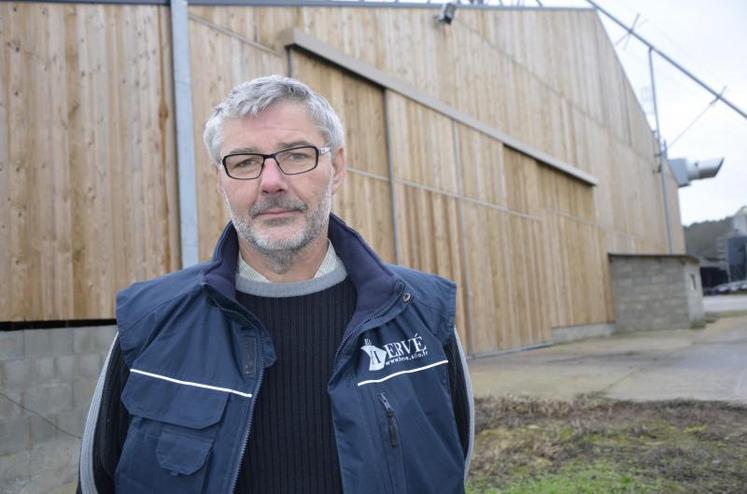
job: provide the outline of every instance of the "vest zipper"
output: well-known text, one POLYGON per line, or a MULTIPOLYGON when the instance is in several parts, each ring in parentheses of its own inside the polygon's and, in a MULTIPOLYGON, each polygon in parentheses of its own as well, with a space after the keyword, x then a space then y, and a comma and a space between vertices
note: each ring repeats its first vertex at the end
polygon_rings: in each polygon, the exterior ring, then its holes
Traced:
POLYGON ((234 493, 240 472, 241 467, 245 453, 253 422, 253 418, 255 406, 260 388, 262 383, 264 372, 264 365, 263 358, 260 356, 260 365, 258 379, 251 401, 247 429, 243 439, 241 451, 235 471, 229 493, 234 493))
POLYGON ((398 432, 394 412, 384 393, 380 393, 378 396, 379 401, 381 402, 387 415, 389 436, 391 446, 394 448, 398 448, 398 432))
POLYGON ((358 334, 359 330, 369 322, 385 314, 396 302, 400 298, 401 294, 404 290, 404 286, 402 286, 395 296, 379 311, 358 324, 354 330, 349 332, 344 336, 342 341, 336 351, 334 359, 336 366, 339 365, 338 359, 340 353, 350 338, 354 335, 358 334))
MULTIPOLYGON (((259 366, 259 371, 257 381, 251 400, 247 429, 244 435, 241 451, 234 473, 229 493, 234 493, 240 472, 241 467, 245 453, 252 426, 255 406, 262 383, 264 372, 264 358, 260 353, 259 366)), ((214 296, 213 299, 218 307, 225 312, 237 315, 248 325, 252 323, 239 311, 226 307, 219 303, 214 296)))

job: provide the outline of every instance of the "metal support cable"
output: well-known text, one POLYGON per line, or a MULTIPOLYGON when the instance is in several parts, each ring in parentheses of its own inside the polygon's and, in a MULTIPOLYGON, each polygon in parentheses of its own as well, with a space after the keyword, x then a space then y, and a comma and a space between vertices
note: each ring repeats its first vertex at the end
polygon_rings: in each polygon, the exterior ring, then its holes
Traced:
MULTIPOLYGON (((684 128, 670 143, 668 147, 671 149, 679 139, 697 123, 715 104, 719 99, 715 98, 684 128)), ((726 86, 722 92, 723 93, 726 88, 726 86)))
POLYGON ((725 98, 704 82, 671 58, 647 40, 638 34, 621 21, 600 6, 594 0, 585 0, 591 5, 622 28, 628 31, 630 35, 634 37, 644 44, 652 51, 656 53, 666 61, 695 82, 719 100, 743 117, 747 120, 747 113, 725 98))

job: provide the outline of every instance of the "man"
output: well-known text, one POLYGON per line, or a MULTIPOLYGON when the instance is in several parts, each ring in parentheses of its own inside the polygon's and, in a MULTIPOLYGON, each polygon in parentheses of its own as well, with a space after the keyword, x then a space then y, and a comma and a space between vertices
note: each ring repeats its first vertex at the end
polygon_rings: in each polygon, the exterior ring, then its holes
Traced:
POLYGON ((462 493, 472 440, 471 399, 467 371, 454 327, 455 286, 445 279, 383 263, 354 231, 330 213, 332 197, 345 177, 344 133, 339 119, 326 100, 298 81, 273 75, 238 85, 215 110, 205 127, 204 140, 214 162, 216 186, 232 216, 210 261, 151 281, 135 284, 117 295, 118 333, 92 400, 82 443, 79 492, 335 493, 462 493))

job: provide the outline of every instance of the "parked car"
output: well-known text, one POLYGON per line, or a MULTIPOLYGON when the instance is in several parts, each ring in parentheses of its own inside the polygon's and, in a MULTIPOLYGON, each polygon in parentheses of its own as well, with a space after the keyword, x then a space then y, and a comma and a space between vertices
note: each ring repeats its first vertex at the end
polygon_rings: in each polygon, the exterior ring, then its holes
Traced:
POLYGON ((747 280, 743 280, 739 281, 735 281, 727 283, 724 283, 713 288, 712 291, 713 294, 723 294, 736 293, 742 291, 747 291, 747 280))
POLYGON ((729 283, 726 283, 716 286, 714 290, 716 294, 724 294, 729 293, 730 290, 729 283))

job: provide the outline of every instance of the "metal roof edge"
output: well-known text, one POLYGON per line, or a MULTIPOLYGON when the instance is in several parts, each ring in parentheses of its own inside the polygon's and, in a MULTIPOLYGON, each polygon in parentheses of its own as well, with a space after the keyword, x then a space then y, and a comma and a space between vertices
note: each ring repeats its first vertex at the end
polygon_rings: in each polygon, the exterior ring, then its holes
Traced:
MULTIPOLYGON (((357 0, 187 0, 188 5, 203 6, 245 6, 268 7, 276 6, 281 7, 287 6, 332 7, 377 8, 416 8, 436 10, 442 8, 443 3, 396 2, 357 0)), ((595 10, 591 7, 579 6, 513 6, 491 5, 475 5, 459 4, 458 9, 463 10, 477 10, 560 11, 580 11, 595 10)), ((150 5, 169 5, 171 0, 12 0, 17 3, 43 3, 94 4, 150 5)))

